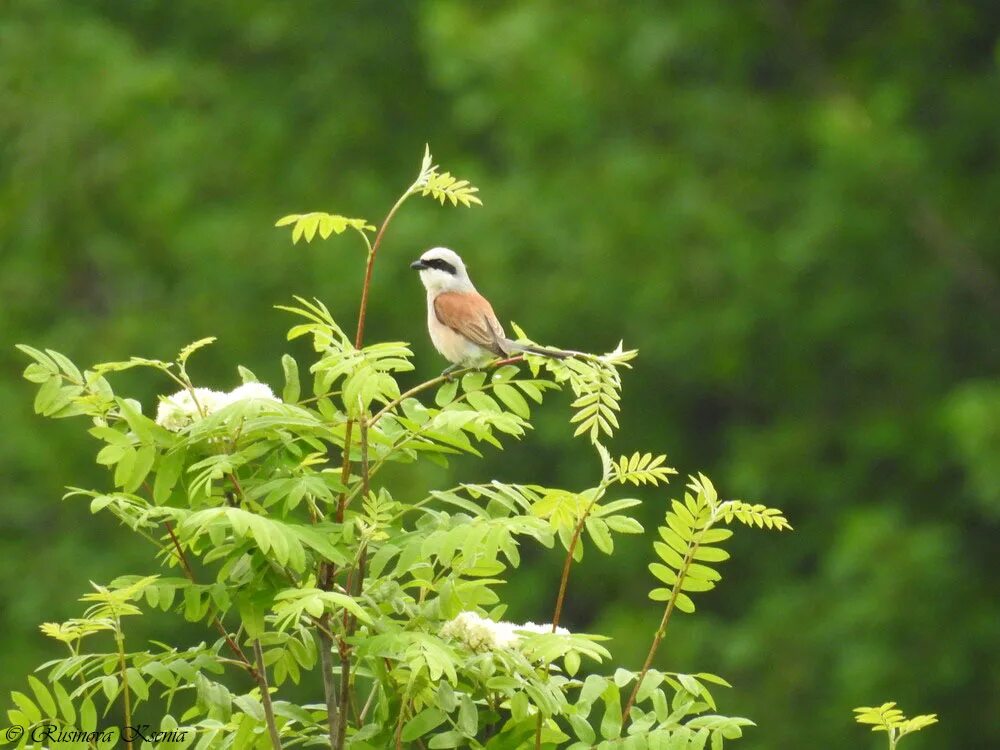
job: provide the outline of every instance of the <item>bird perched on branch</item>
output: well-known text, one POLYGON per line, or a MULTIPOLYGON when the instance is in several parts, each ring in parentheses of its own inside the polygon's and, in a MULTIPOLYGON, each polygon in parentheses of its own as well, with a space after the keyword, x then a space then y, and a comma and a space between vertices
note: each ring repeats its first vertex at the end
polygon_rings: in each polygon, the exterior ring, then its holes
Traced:
POLYGON ((434 346, 451 364, 446 373, 459 367, 480 367, 496 357, 504 357, 526 352, 560 359, 573 356, 572 352, 520 344, 507 337, 488 300, 479 294, 469 277, 464 263, 457 253, 445 247, 437 247, 426 251, 410 267, 419 272, 421 280, 427 292, 428 330, 434 346))

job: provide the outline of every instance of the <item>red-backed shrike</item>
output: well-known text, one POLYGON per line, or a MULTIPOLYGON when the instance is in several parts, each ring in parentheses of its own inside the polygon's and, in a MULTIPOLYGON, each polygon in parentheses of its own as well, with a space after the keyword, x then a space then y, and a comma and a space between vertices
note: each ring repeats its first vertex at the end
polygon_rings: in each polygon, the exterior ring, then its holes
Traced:
POLYGON ((507 337, 488 300, 478 293, 469 277, 464 263, 457 253, 444 247, 437 247, 426 251, 409 267, 419 271, 421 280, 427 292, 427 323, 430 336, 435 348, 455 367, 480 367, 496 357, 509 356, 514 353, 527 352, 558 358, 565 358, 573 353, 522 345, 507 337))

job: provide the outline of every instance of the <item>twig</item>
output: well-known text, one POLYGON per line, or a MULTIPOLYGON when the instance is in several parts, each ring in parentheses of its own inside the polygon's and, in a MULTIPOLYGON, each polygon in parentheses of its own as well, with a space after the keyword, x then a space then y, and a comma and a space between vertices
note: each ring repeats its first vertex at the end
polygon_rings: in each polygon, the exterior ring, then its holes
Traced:
POLYGON ((518 355, 514 357, 492 361, 483 368, 477 368, 471 367, 458 370, 447 374, 443 374, 430 380, 417 385, 402 394, 397 398, 387 404, 369 420, 369 425, 374 424, 389 411, 397 407, 405 400, 421 392, 446 381, 451 380, 478 369, 492 369, 505 365, 523 361, 523 355, 518 355))
POLYGON ((273 750, 282 750, 282 745, 274 717, 273 707, 266 675, 266 668, 259 639, 254 639, 253 646, 258 667, 259 681, 261 692, 261 697, 273 750))
MULTIPOLYGON (((115 638, 118 651, 122 688, 122 692, 124 716, 124 722, 126 727, 133 727, 132 718, 130 692, 128 677, 126 659, 124 648, 124 635, 121 629, 121 621, 116 610, 112 607, 115 623, 115 638)), ((132 750, 133 746, 131 731, 125 739, 128 750, 132 750)))
MULTIPOLYGON (((339 719, 338 707, 336 693, 336 688, 333 677, 333 663, 332 659, 333 639, 327 634, 329 631, 320 632, 321 655, 321 665, 325 698, 328 717, 328 734, 331 748, 336 747, 337 730, 339 719)), ((329 624, 329 613, 324 613, 323 619, 329 624)))
POLYGON ((395 730, 395 746, 396 750, 402 750, 402 743, 401 736, 409 698, 409 689, 407 689, 400 707, 400 711, 395 730))
POLYGON ((363 724, 364 720, 374 701, 375 696, 378 690, 378 684, 376 680, 373 684, 371 692, 362 709, 358 718, 358 723, 359 727, 363 724))
MULTIPOLYGON (((248 670, 253 678, 259 682, 259 676, 256 668, 249 660, 239 645, 230 635, 218 615, 212 615, 212 623, 226 642, 231 651, 237 656, 241 665, 248 670)), ((169 521, 164 520, 163 524, 172 540, 178 559, 187 578, 193 583, 197 583, 193 571, 169 521)))
MULTIPOLYGON (((345 636, 340 643, 341 671, 340 690, 340 710, 335 748, 343 748, 348 720, 347 706, 350 700, 350 684, 351 647, 346 640, 353 633, 356 626, 356 619, 345 610, 344 615, 345 636)), ((368 451, 368 424, 363 416, 359 421, 361 461, 361 481, 362 495, 366 497, 370 490, 368 451)), ((355 597, 362 592, 365 562, 365 553, 363 548, 354 575, 354 583, 348 578, 347 593, 355 597)))
POLYGON ((687 571, 699 546, 697 542, 689 546, 682 565, 678 571, 676 580, 673 586, 662 618, 641 671, 626 703, 622 716, 622 722, 627 721, 631 710, 641 685, 652 664, 653 660, 662 641, 679 593, 687 571))
POLYGON ((391 208, 378 231, 369 251, 360 305, 359 316, 355 342, 355 348, 360 349, 363 342, 369 293, 375 260, 386 230, 393 217, 408 197, 412 194, 413 188, 411 187, 401 196, 391 208))
POLYGON ((351 649, 345 640, 341 639, 339 647, 339 652, 341 664, 340 683, 340 706, 334 748, 340 750, 344 745, 348 720, 347 708, 350 696, 351 658, 351 649))
MULTIPOLYGON (((410 186, 390 209, 377 232, 373 243, 368 246, 368 253, 360 303, 354 348, 360 349, 363 344, 370 288, 375 261, 386 231, 392 219, 405 201, 413 192, 414 186, 410 186)), ((346 709, 350 686, 350 650, 345 642, 341 640, 339 649, 341 664, 341 686, 340 709, 336 717, 336 734, 333 728, 334 715, 329 715, 331 747, 337 749, 342 748, 346 732, 347 714, 346 709)), ((346 421, 341 478, 341 483, 346 486, 350 475, 352 438, 354 419, 346 421)), ((332 681, 332 664, 324 664, 324 686, 328 710, 336 705, 332 681)), ((319 581, 321 588, 329 590, 336 574, 335 566, 325 560, 320 567, 319 581)), ((346 490, 339 496, 336 514, 337 523, 343 523, 348 499, 346 490)), ((332 650, 332 642, 323 644, 326 651, 332 650)), ((364 240, 368 244, 367 234, 362 233, 364 240)))
POLYGON ((595 504, 603 497, 608 484, 608 479, 604 477, 595 494, 594 498, 587 506, 576 525, 566 554, 554 611, 552 621, 552 633, 556 633, 560 620, 574 553, 586 522, 595 504))
MULTIPOLYGON (((560 620, 573 559, 573 555, 586 521, 594 505, 603 493, 598 493, 585 510, 575 527, 570 543, 567 548, 567 553, 565 558, 551 626, 551 632, 556 633, 560 620)), ((539 711, 536 727, 535 738, 535 750, 541 750, 541 734, 543 726, 543 717, 539 711)), ((547 664, 544 671, 548 672, 547 664)))

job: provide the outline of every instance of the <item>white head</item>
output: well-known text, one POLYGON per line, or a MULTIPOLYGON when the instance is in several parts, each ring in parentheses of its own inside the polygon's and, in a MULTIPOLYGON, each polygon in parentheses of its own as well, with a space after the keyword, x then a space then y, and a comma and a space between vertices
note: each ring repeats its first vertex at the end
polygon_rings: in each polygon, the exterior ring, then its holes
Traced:
POLYGON ((419 259, 409 266, 413 269, 419 271, 421 280, 427 291, 433 294, 438 294, 444 292, 467 292, 475 290, 462 259, 452 250, 442 247, 435 247, 424 252, 419 259))

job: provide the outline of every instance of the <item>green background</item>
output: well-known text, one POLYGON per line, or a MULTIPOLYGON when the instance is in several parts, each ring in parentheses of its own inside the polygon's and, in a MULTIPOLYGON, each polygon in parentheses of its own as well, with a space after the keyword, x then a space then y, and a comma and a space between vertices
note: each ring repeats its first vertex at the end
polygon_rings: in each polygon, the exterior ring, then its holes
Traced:
MULTIPOLYGON (((83 364, 138 355, 169 358, 186 342, 211 334, 221 340, 192 364, 201 385, 231 389, 239 362, 278 387, 287 316, 271 308, 297 294, 322 297, 345 327, 354 325, 364 252, 350 236, 297 247, 272 222, 283 214, 322 209, 377 221, 416 173, 425 141, 444 167, 480 186, 484 208, 447 210, 426 199, 409 202, 386 238, 375 276, 368 338, 414 341, 418 380, 436 375, 444 364, 425 339, 423 290, 406 265, 426 247, 444 244, 461 252, 503 321, 516 320, 537 340, 578 349, 607 350, 621 339, 642 353, 625 380, 622 427, 613 449, 665 452, 681 473, 708 472, 724 495, 764 501, 787 511, 794 534, 738 533, 720 590, 703 597, 697 615, 675 619, 658 661, 664 668, 725 674, 736 689, 719 693, 721 711, 754 718, 743 748, 874 747, 882 742, 851 723, 851 707, 895 699, 910 713, 937 711, 942 723, 905 742, 909 747, 988 748, 1000 746, 1000 556, 1000 221, 1000 11, 995 3, 886 2, 508 3, 43 2, 14 0, 0 11, 0 483, 0 690, 21 687, 26 670, 58 652, 36 625, 76 614, 87 581, 152 570, 145 542, 60 496, 64 485, 107 486, 80 421, 44 423, 34 415, 15 341, 56 348, 83 364)), ((648 599, 650 539, 624 538, 612 559, 590 550, 571 580, 566 625, 611 635, 619 661, 638 668, 660 613, 648 599)), ((568 439, 566 395, 539 409, 535 435, 482 462, 459 459, 449 471, 400 469, 389 479, 396 494, 470 478, 588 486, 599 472, 585 441, 568 439)), ((535 551, 512 577, 506 593, 514 619, 548 620, 559 567, 557 552, 535 551)), ((682 479, 667 492, 643 490, 642 520, 652 529, 682 479)), ((149 404, 170 386, 130 372, 118 380, 149 404)))

